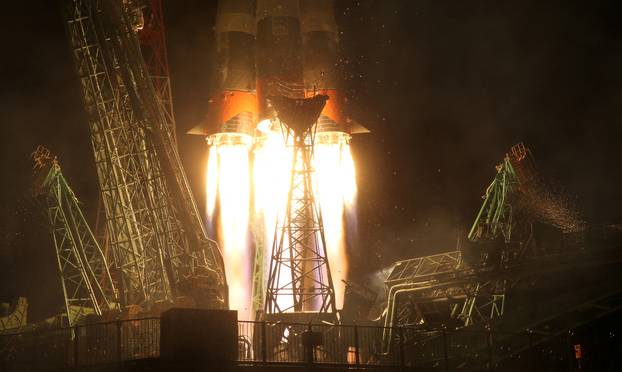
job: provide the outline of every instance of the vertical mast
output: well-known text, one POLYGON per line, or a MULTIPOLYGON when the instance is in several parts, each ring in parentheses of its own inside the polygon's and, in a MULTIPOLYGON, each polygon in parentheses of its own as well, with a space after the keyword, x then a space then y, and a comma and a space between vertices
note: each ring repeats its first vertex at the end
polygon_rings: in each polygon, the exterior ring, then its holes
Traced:
POLYGON ((294 99, 282 97, 275 97, 270 99, 281 120, 287 124, 288 130, 293 136, 293 162, 286 213, 283 224, 278 227, 278 238, 274 243, 267 289, 265 310, 267 314, 276 314, 290 312, 336 313, 334 288, 326 254, 324 231, 321 214, 319 207, 314 198, 312 176, 313 172, 312 161, 315 124, 328 96, 316 96, 308 99, 294 99))

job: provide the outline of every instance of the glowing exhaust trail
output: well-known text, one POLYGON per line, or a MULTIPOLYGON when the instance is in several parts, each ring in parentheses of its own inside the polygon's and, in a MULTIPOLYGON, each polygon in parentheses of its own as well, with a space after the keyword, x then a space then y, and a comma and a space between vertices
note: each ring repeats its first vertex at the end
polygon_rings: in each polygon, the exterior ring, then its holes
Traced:
POLYGON ((341 133, 319 134, 318 142, 315 146, 314 155, 316 192, 321 210, 324 226, 327 253, 334 287, 337 308, 343 308, 345 285, 342 280, 347 279, 348 269, 348 263, 344 214, 346 207, 353 207, 356 196, 356 183, 354 165, 349 146, 347 134, 341 133))
POLYGON ((223 252, 229 291, 229 304, 230 308, 238 311, 238 318, 242 320, 251 320, 251 296, 252 256, 248 239, 249 213, 251 184, 250 179, 250 164, 249 159, 250 137, 228 134, 220 134, 214 136, 210 150, 210 159, 208 160, 207 199, 208 216, 213 216, 216 202, 214 194, 219 202, 218 230, 223 252))
MULTIPOLYGON (((264 245, 264 290, 269 273, 276 226, 282 223, 286 207, 291 170, 291 149, 286 145, 282 131, 272 128, 272 123, 267 119, 258 124, 257 128, 261 135, 256 144, 254 152, 253 173, 254 203, 256 218, 262 218, 264 227, 263 237, 264 245)), ((291 273, 283 271, 279 282, 285 283, 291 281, 291 273)), ((293 297, 290 303, 281 304, 285 309, 293 306, 293 297)))
MULTIPOLYGON (((229 287, 230 308, 238 310, 240 319, 252 319, 252 258, 251 246, 248 240, 251 194, 254 198, 254 217, 263 219, 263 236, 256 236, 256 239, 263 239, 264 255, 264 279, 268 277, 276 225, 284 219, 291 172, 291 146, 285 143, 282 132, 271 127, 271 122, 259 122, 258 129, 261 135, 256 138, 252 167, 249 160, 250 136, 221 134, 211 136, 206 184, 207 214, 210 221, 218 220, 218 236, 222 245, 229 287), (220 205, 216 219, 216 204, 220 205)), ((346 133, 331 132, 318 135, 313 162, 315 168, 314 189, 323 218, 326 242, 326 249, 334 285, 337 308, 342 308, 345 288, 343 281, 347 278, 348 272, 345 213, 354 207, 357 193, 354 164, 348 143, 349 137, 346 133)), ((293 304, 293 298, 279 298, 281 308, 290 308, 293 304)), ((291 272, 281 272, 279 282, 288 283, 291 279, 291 272)))
POLYGON ((217 150, 215 146, 211 146, 209 150, 209 154, 207 167, 206 192, 206 202, 207 214, 208 220, 211 225, 214 217, 214 212, 217 198, 218 182, 218 161, 217 150))

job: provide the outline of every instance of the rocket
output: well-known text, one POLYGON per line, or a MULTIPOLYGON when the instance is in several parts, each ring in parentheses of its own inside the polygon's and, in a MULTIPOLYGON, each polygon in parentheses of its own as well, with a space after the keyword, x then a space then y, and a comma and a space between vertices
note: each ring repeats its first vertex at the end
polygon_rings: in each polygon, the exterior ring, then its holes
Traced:
POLYGON ((354 166, 348 145, 352 134, 363 131, 347 116, 338 57, 338 36, 333 0, 219 0, 215 28, 215 84, 208 102, 206 119, 188 133, 206 136, 209 145, 208 170, 206 185, 208 218, 210 225, 218 202, 226 265, 231 272, 230 299, 235 309, 247 314, 249 306, 245 293, 253 293, 253 307, 257 304, 255 294, 265 293, 265 279, 266 264, 271 258, 269 249, 273 228, 266 226, 278 222, 283 195, 287 196, 287 189, 291 165, 286 158, 290 159, 288 136, 282 138, 282 133, 290 133, 281 126, 281 118, 291 130, 302 123, 288 123, 284 112, 279 117, 272 103, 314 97, 324 105, 315 126, 314 160, 318 167, 316 179, 319 191, 324 180, 341 182, 323 202, 329 204, 335 199, 334 208, 325 209, 324 220, 331 220, 336 231, 324 249, 340 263, 345 255, 340 232, 346 196, 354 197, 356 193, 354 166), (247 218, 250 204, 251 188, 255 206, 253 210, 263 215, 257 236, 264 240, 264 250, 254 257, 262 257, 262 267, 254 265, 252 285, 248 275, 252 254, 245 242, 247 218), (334 179, 326 175, 340 172, 334 179))
POLYGON ((257 132, 258 123, 274 119, 276 114, 269 101, 270 96, 283 96, 293 98, 303 98, 321 94, 329 97, 318 121, 317 133, 336 134, 349 138, 351 134, 369 132, 350 118, 345 111, 345 97, 342 90, 338 60, 338 35, 333 0, 219 0, 216 21, 216 92, 209 101, 205 120, 187 133, 207 136, 210 143, 245 143, 252 140, 257 132))

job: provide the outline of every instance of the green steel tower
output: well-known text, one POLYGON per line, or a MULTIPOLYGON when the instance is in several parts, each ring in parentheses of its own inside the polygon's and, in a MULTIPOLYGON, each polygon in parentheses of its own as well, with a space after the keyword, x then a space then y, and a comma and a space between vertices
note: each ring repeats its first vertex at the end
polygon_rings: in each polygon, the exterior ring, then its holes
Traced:
POLYGON ((227 289, 222 258, 217 244, 207 237, 184 172, 171 129, 171 118, 153 82, 152 77, 143 57, 137 33, 145 25, 141 7, 134 1, 65 0, 66 16, 70 41, 80 81, 90 127, 91 138, 114 262, 121 273, 119 284, 121 302, 125 306, 137 305, 148 312, 156 307, 180 303, 185 305, 215 308, 227 307, 227 289))
POLYGON ((101 315, 106 312, 119 310, 117 291, 111 277, 108 263, 81 210, 79 202, 63 175, 57 160, 53 158, 48 150, 40 146, 33 155, 37 172, 36 193, 44 198, 47 206, 47 212, 56 253, 58 268, 60 276, 69 326, 73 326, 79 322, 87 315, 92 314, 101 315))

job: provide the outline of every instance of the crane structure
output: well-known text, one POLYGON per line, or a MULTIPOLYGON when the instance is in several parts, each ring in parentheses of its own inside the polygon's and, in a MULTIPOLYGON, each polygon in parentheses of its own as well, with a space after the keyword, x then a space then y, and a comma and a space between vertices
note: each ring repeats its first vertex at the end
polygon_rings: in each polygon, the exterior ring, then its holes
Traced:
MULTIPOLYGON (((385 282, 388 292, 384 321, 385 327, 404 326, 413 327, 421 332, 398 334, 391 328, 384 329, 382 350, 387 354, 398 337, 402 337, 415 348, 414 358, 423 363, 430 358, 444 335, 438 331, 425 331, 431 329, 494 329, 507 344, 513 346, 495 356, 499 360, 526 349, 579 325, 622 308, 622 286, 608 279, 620 266, 619 242, 609 236, 605 240, 601 230, 585 227, 573 205, 551 190, 538 173, 530 151, 521 143, 510 149, 496 169, 495 177, 483 196, 483 203, 465 240, 459 238, 456 250, 397 262, 385 282), (528 337, 518 337, 516 333, 530 330, 528 337), (538 299, 537 304, 533 300, 535 295, 538 299)), ((472 366, 490 341, 469 339, 465 332, 462 340, 457 336, 452 342, 456 349, 446 351, 455 365, 472 366), (466 354, 460 345, 467 345, 472 352, 466 354)))
POLYGON ((222 258, 217 244, 207 237, 176 148, 172 128, 172 113, 160 94, 163 86, 157 92, 151 72, 145 63, 137 34, 145 25, 142 9, 130 1, 66 0, 67 27, 89 120, 92 144, 115 267, 120 271, 119 287, 122 306, 138 305, 147 310, 157 306, 181 302, 203 307, 222 308, 227 307, 227 290, 222 258))
POLYGON ((77 198, 64 177, 58 162, 47 149, 39 146, 33 154, 38 181, 35 188, 36 194, 42 197, 45 201, 52 236, 55 248, 57 261, 65 304, 66 314, 69 327, 77 324, 90 314, 100 315, 112 311, 119 311, 117 292, 110 273, 109 265, 82 212, 77 198))
POLYGON ((328 97, 320 94, 306 99, 280 96, 269 99, 286 127, 285 133, 292 136, 293 146, 293 157, 286 211, 281 225, 277 227, 277 235, 273 244, 265 301, 265 310, 266 316, 291 312, 300 313, 305 312, 315 314, 336 314, 335 294, 328 262, 321 211, 314 197, 312 176, 313 172, 312 159, 316 123, 328 97))

